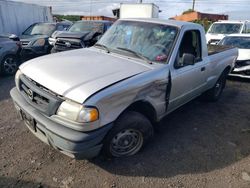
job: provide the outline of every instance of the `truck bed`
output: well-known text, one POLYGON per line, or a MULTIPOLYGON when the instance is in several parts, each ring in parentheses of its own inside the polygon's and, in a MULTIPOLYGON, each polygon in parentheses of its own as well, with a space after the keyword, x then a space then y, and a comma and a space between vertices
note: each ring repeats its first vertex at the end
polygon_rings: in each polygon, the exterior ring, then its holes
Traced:
POLYGON ((235 48, 231 46, 215 45, 209 45, 207 46, 208 50, 208 55, 211 55, 219 53, 230 49, 231 49, 235 48))

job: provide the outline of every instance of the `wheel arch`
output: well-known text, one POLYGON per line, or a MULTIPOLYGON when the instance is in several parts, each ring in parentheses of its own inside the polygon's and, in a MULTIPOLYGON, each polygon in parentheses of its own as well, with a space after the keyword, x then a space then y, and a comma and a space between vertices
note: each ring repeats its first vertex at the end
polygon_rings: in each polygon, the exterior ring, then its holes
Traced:
POLYGON ((231 66, 229 64, 223 71, 222 73, 225 73, 227 76, 229 74, 231 70, 231 66))
POLYGON ((153 125, 155 125, 157 122, 157 114, 155 109, 151 103, 147 101, 141 100, 137 101, 136 101, 129 105, 118 117, 118 118, 123 114, 129 111, 134 111, 140 113, 146 117, 151 123, 153 125))

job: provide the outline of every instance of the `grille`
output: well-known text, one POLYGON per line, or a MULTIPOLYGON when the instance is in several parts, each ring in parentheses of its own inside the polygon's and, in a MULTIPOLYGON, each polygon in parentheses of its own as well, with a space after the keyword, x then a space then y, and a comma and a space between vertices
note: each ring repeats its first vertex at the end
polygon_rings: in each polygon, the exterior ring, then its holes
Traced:
POLYGON ((236 75, 240 74, 246 76, 250 76, 250 70, 246 70, 246 71, 235 72, 233 71, 229 74, 236 74, 236 75))
POLYGON ((55 44, 55 45, 57 48, 58 49, 67 50, 74 49, 78 49, 83 47, 82 42, 81 44, 81 40, 75 39, 62 39, 58 38, 55 44))
POLYGON ((28 46, 28 45, 30 41, 21 41, 22 46, 28 46))
POLYGON ((47 89, 43 87, 39 84, 27 77, 23 75, 21 75, 19 84, 20 83, 19 87, 22 94, 25 98, 27 102, 28 102, 34 107, 40 111, 44 113, 49 116, 55 114, 62 101, 62 99, 60 98, 54 93, 47 89))

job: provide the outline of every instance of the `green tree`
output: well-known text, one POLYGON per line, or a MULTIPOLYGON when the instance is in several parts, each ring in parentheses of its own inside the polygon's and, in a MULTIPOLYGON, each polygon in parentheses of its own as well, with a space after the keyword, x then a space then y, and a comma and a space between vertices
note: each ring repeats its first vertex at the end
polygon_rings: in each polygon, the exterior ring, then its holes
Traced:
POLYGON ((186 13, 196 12, 192 9, 189 9, 185 11, 181 14, 188 14, 186 13))
POLYGON ((54 17, 55 17, 60 21, 67 20, 72 21, 75 22, 73 21, 78 21, 82 18, 81 17, 80 15, 54 15, 54 17))

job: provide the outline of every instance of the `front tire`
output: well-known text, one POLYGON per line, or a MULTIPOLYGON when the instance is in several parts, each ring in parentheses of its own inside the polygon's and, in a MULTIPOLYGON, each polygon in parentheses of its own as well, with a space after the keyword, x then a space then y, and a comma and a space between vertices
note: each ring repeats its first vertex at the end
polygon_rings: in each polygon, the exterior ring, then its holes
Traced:
POLYGON ((13 75, 15 74, 17 70, 19 65, 19 61, 17 57, 13 55, 8 55, 5 57, 4 58, 1 63, 1 74, 8 76, 13 75))
POLYGON ((103 152, 105 156, 109 158, 112 157, 121 157, 130 156, 135 154, 139 152, 141 149, 148 141, 153 135, 153 128, 151 122, 143 115, 137 112, 131 111, 125 113, 116 121, 114 126, 107 135, 104 140, 103 152))

